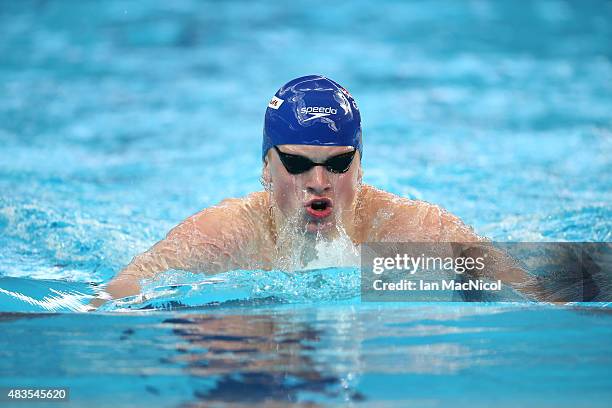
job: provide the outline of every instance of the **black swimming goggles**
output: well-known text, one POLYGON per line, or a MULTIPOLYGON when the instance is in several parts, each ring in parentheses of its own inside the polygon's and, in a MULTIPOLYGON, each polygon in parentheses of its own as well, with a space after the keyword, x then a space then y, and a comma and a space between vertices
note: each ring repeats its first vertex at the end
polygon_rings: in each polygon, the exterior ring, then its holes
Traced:
POLYGON ((329 171, 333 173, 346 173, 350 167, 352 161, 355 154, 356 150, 330 157, 322 163, 317 163, 304 156, 290 154, 280 151, 276 145, 274 148, 278 154, 281 161, 285 168, 289 173, 294 175, 306 172, 316 166, 324 166, 329 171))

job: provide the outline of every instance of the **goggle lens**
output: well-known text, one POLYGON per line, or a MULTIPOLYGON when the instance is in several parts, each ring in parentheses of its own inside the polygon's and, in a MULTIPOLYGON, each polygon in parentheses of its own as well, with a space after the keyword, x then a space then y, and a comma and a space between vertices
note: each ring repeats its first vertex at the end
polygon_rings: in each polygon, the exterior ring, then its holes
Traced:
POLYGON ((347 172, 351 164, 356 151, 354 150, 331 157, 322 163, 315 163, 307 157, 285 153, 279 150, 277 146, 274 146, 284 167, 289 173, 294 175, 306 172, 316 166, 324 166, 329 171, 333 173, 343 173, 347 172))

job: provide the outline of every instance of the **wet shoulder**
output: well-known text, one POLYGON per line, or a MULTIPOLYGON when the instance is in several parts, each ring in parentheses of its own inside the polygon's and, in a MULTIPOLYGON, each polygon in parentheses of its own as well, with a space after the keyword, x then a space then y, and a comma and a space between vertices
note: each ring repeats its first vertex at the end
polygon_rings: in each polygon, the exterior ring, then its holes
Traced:
POLYGON ((368 229, 367 240, 372 241, 392 241, 394 240, 403 241, 396 231, 405 230, 404 226, 413 223, 416 218, 421 207, 420 202, 396 195, 386 191, 381 190, 371 186, 364 186, 363 190, 362 207, 363 220, 368 229))
POLYGON ((427 242, 450 241, 458 238, 466 239, 474 237, 473 231, 463 223, 460 219, 439 206, 425 201, 406 198, 368 186, 364 198, 369 227, 368 240, 373 241, 414 241, 427 242))
POLYGON ((253 237, 255 233, 259 237, 265 228, 267 216, 267 198, 265 193, 261 192, 255 192, 244 197, 238 198, 226 198, 217 204, 202 210, 184 220, 173 232, 176 233, 193 231, 197 231, 201 233, 223 236, 229 233, 238 238, 237 232, 243 235, 253 237))
POLYGON ((236 269, 258 269, 265 268, 269 263, 263 249, 268 247, 269 235, 265 223, 265 198, 256 193, 242 198, 232 198, 226 199, 189 217, 168 233, 165 242, 172 242, 184 253, 183 258, 191 265, 190 269, 197 270, 202 268, 220 271, 236 269))

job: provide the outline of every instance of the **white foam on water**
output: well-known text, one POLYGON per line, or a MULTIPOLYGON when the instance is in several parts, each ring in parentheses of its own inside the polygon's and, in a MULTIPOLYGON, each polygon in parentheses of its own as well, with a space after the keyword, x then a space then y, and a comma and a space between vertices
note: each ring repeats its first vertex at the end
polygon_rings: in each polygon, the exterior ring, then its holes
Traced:
POLYGON ((317 236, 314 248, 316 254, 315 257, 304 265, 304 269, 319 269, 331 267, 359 267, 360 263, 360 247, 354 244, 342 226, 337 226, 338 235, 331 240, 317 236))

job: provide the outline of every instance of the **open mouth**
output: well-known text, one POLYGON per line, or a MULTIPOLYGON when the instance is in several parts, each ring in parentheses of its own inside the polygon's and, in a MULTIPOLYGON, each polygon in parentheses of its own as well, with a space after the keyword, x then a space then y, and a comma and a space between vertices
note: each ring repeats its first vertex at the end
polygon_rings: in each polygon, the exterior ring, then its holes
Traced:
POLYGON ((332 212, 332 208, 333 206, 332 201, 328 198, 316 198, 311 200, 310 200, 305 204, 306 212, 311 216, 316 219, 322 219, 329 216, 332 212))

